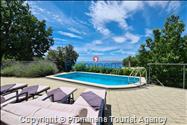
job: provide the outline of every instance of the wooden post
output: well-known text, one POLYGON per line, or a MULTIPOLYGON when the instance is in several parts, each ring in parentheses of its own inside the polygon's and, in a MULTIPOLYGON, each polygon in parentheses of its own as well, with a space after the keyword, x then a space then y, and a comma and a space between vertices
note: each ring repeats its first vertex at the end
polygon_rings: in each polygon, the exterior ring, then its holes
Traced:
POLYGON ((183 65, 183 89, 185 89, 185 65, 183 65))
POLYGON ((151 72, 150 74, 151 70, 150 65, 149 63, 149 74, 148 78, 149 76, 148 81, 149 85, 150 83, 150 76, 151 72))

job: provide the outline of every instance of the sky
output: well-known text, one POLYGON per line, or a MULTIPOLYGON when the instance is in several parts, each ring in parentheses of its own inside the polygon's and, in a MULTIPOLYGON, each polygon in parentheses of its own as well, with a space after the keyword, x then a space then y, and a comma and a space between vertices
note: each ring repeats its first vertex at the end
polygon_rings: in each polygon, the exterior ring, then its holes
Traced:
MULTIPOLYGON (((96 2, 92 1, 28 1, 32 14, 36 16, 40 20, 45 20, 48 27, 52 27, 53 31, 54 44, 50 49, 54 49, 59 46, 65 46, 69 44, 73 45, 75 49, 79 54, 78 61, 92 61, 93 56, 98 56, 100 61, 121 61, 124 57, 136 55, 141 44, 145 43, 146 37, 152 37, 152 30, 158 28, 162 28, 167 17, 173 14, 180 16, 180 18, 187 26, 187 2, 183 1, 107 1, 109 2, 101 1, 96 2)), ((185 30, 183 34, 187 34, 187 30, 185 30)))

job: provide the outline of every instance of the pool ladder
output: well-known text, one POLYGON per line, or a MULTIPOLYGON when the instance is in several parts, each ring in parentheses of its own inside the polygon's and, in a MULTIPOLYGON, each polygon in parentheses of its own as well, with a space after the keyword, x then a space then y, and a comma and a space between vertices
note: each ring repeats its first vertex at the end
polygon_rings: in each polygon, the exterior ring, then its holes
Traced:
POLYGON ((138 69, 136 68, 133 69, 128 78, 128 84, 129 82, 129 78, 133 76, 137 76, 132 78, 134 78, 134 81, 136 77, 141 77, 140 78, 140 86, 142 82, 142 78, 141 78, 145 72, 146 74, 146 81, 147 79, 147 72, 146 68, 142 67, 138 69), (141 70, 143 69, 144 69, 142 73, 141 70), (139 73, 139 76, 138 75, 139 73))

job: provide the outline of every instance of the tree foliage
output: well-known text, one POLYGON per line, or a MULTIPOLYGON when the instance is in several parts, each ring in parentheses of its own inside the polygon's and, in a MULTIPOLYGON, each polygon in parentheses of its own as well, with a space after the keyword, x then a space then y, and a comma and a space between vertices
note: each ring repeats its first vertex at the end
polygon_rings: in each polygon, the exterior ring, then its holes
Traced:
POLYGON ((2 0, 1 3, 1 32, 1 59, 3 58, 2 57, 7 58, 13 58, 17 60, 32 60, 34 56, 35 57, 42 57, 47 51, 52 44, 53 46, 53 40, 51 36, 52 34, 52 30, 50 27, 46 29, 46 25, 44 19, 43 21, 39 21, 35 16, 33 16, 29 10, 29 7, 27 3, 22 0, 10 1, 12 0, 2 0))
MULTIPOLYGON (((154 29, 153 32, 153 38, 149 37, 146 39, 145 44, 142 44, 139 49, 139 53, 133 58, 135 58, 139 61, 135 62, 140 66, 147 66, 147 63, 187 63, 187 35, 182 36, 182 32, 185 30, 185 26, 183 22, 180 20, 178 16, 175 16, 173 15, 167 18, 165 23, 163 29, 154 29)), ((124 59, 126 61, 132 58, 133 57, 126 57, 128 58, 124 59)))
POLYGON ((68 45, 64 47, 57 47, 57 49, 55 50, 49 50, 47 57, 50 60, 56 63, 57 66, 60 71, 69 71, 71 70, 73 65, 75 64, 77 59, 79 55, 78 54, 74 49, 72 45, 68 45))
POLYGON ((109 74, 124 75, 130 75, 133 70, 139 71, 138 72, 136 75, 139 76, 141 74, 142 76, 146 76, 145 75, 144 69, 135 69, 127 67, 123 68, 111 68, 100 66, 95 66, 97 65, 93 66, 89 66, 83 63, 77 63, 79 64, 75 64, 73 68, 75 70, 73 71, 78 71, 91 72, 102 73, 109 74))
MULTIPOLYGON (((149 63, 187 63, 187 34, 183 35, 182 34, 184 30, 185 32, 185 26, 178 16, 173 15, 167 18, 163 28, 161 29, 154 29, 153 32, 153 39, 152 37, 148 37, 145 42, 145 44, 140 45, 139 53, 134 57, 138 60, 137 65, 147 67, 148 62, 149 63)), ((182 87, 182 67, 156 66, 152 68, 152 78, 154 79, 158 79, 164 83, 169 86, 173 86, 182 87)), ((125 59, 126 60, 129 58, 125 59)))
POLYGON ((183 22, 180 20, 178 16, 172 16, 168 18, 167 19, 164 25, 163 29, 157 29, 153 30, 153 38, 148 38, 146 39, 146 43, 142 45, 139 51, 139 55, 136 56, 139 58, 140 65, 146 66, 145 65, 150 62, 155 63, 186 63, 187 61, 187 36, 182 36, 182 32, 185 30, 185 26, 183 22))
POLYGON ((130 67, 133 66, 131 67, 137 66, 138 62, 137 58, 135 57, 130 56, 124 59, 123 60, 123 66, 127 66, 130 67))

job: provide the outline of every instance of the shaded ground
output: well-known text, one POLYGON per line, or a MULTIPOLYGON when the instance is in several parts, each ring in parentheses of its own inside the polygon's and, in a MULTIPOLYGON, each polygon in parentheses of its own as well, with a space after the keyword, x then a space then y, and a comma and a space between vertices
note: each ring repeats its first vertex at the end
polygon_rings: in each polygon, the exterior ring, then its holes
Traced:
MULTIPOLYGON (((153 118, 154 117, 167 117, 167 121, 166 125, 187 125, 187 90, 166 87, 162 87, 153 85, 148 85, 140 88, 128 89, 119 89, 107 90, 107 107, 105 112, 105 116, 124 117, 129 117, 127 116, 141 118, 149 117, 153 118)), ((82 92, 87 88, 91 88, 91 86, 80 85, 75 83, 71 83, 62 81, 54 80, 46 78, 27 78, 1 77, 1 84, 12 83, 23 83, 32 84, 49 85, 51 88, 63 86, 75 87, 79 89, 75 92, 75 100, 77 99, 81 92, 82 92)), ((119 125, 125 125, 128 123, 118 123, 114 122, 112 123, 110 122, 105 125, 119 125)), ((137 125, 145 125, 145 123, 136 123, 134 124, 137 125)), ((156 125, 161 125, 161 123, 157 123, 159 124, 154 124, 156 125)))

